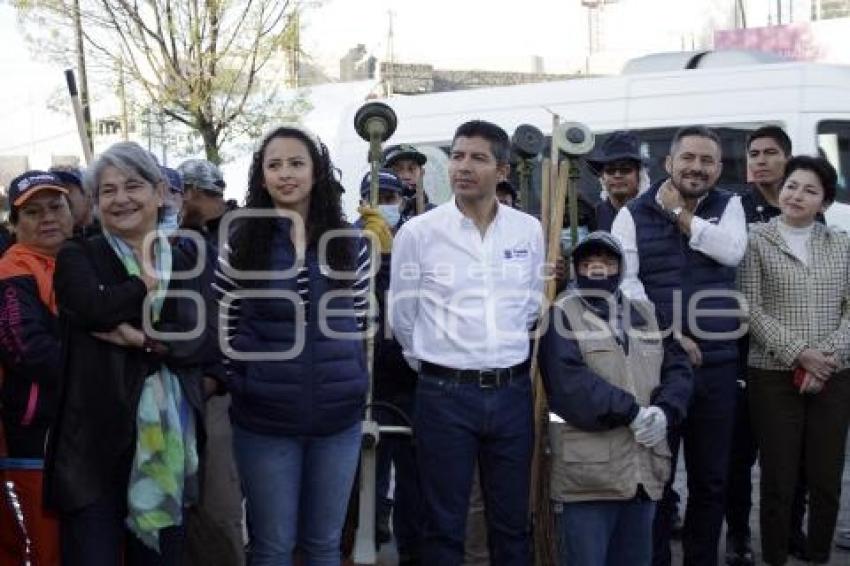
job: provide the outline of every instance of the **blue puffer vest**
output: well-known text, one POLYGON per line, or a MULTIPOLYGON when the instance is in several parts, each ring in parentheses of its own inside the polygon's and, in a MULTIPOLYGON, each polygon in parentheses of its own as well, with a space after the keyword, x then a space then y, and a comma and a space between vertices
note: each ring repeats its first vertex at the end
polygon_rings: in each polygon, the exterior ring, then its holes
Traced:
MULTIPOLYGON (((655 304, 662 325, 669 326, 676 318, 682 333, 696 340, 702 350, 704 366, 734 362, 737 355, 736 340, 702 340, 696 329, 706 332, 732 332, 740 326, 740 319, 730 316, 704 316, 695 318, 695 327, 688 323, 688 306, 694 293, 701 291, 735 291, 736 268, 724 266, 706 255, 690 248, 688 237, 682 234, 657 203, 656 196, 663 181, 656 184, 645 193, 627 204, 634 219, 639 259, 639 277, 650 300, 655 304)), ((693 213, 697 216, 714 223, 719 221, 732 194, 716 188, 709 192, 693 213)), ((693 303, 699 310, 738 309, 738 301, 730 297, 710 296, 693 303)))
MULTIPOLYGON (((285 298, 242 299, 236 333, 231 344, 238 352, 268 352, 278 354, 296 349, 296 354, 287 360, 242 361, 235 364, 238 375, 232 382, 232 419, 240 427, 261 434, 308 436, 328 435, 343 430, 361 419, 368 379, 362 339, 333 337, 332 332, 355 334, 359 330, 353 311, 353 297, 348 287, 336 288, 320 270, 315 247, 306 251, 305 264, 308 270, 308 306, 305 319, 299 315, 297 277, 278 278, 255 286, 261 292, 272 290, 287 293, 285 298)), ((271 270, 284 270, 293 266, 295 253, 289 237, 288 222, 281 221, 275 234, 271 256, 271 270)), ((352 240, 352 252, 356 256, 356 242, 352 240)))

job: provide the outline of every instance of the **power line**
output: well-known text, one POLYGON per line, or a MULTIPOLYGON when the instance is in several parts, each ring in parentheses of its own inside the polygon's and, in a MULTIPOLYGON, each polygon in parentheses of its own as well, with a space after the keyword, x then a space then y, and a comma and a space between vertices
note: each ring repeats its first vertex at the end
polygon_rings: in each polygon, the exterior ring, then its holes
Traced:
POLYGON ((0 153, 40 143, 51 140, 60 138, 76 132, 76 130, 68 130, 68 131, 38 139, 30 140, 26 142, 6 147, 0 148, 0 153))

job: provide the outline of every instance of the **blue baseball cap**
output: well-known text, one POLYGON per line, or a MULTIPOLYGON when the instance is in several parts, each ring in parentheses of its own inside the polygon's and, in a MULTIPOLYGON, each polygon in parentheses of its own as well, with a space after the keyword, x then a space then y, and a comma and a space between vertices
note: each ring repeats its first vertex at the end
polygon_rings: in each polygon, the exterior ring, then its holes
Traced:
POLYGON ((63 194, 68 194, 67 190, 62 184, 59 178, 55 175, 51 173, 38 170, 30 170, 20 175, 11 181, 8 188, 8 200, 10 204, 10 209, 14 209, 22 205, 30 198, 37 193, 46 190, 51 190, 63 194))
POLYGON ((177 170, 163 166, 159 166, 162 172, 165 180, 169 188, 182 194, 184 193, 183 177, 177 170))
MULTIPOLYGON (((403 181, 393 172, 389 170, 381 169, 378 174, 379 191, 395 192, 401 195, 405 189, 403 181)), ((360 189, 361 197, 365 199, 369 199, 371 184, 371 173, 367 173, 362 180, 360 189)))
POLYGON ((384 167, 391 167, 397 161, 403 159, 409 159, 414 161, 421 166, 427 162, 427 156, 421 152, 414 146, 410 144, 392 145, 383 151, 384 167))
POLYGON ((48 170, 48 172, 56 176, 61 181, 63 185, 75 185, 79 187, 83 186, 82 177, 82 171, 78 168, 74 167, 62 168, 55 167, 48 170))

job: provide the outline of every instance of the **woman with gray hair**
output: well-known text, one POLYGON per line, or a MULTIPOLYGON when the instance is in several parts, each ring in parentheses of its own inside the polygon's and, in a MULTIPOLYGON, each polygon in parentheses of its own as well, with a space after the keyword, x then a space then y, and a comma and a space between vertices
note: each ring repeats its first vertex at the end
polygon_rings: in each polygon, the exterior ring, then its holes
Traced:
POLYGON ((86 172, 85 186, 94 195, 103 227, 103 235, 68 243, 58 254, 55 281, 65 356, 59 413, 48 442, 46 500, 60 512, 63 565, 179 565, 182 552, 184 509, 197 501, 203 375, 218 357, 209 341, 216 336, 214 329, 204 332, 203 291, 185 274, 193 268, 192 260, 173 247, 158 226, 165 187, 161 170, 150 154, 133 142, 112 145, 86 172))

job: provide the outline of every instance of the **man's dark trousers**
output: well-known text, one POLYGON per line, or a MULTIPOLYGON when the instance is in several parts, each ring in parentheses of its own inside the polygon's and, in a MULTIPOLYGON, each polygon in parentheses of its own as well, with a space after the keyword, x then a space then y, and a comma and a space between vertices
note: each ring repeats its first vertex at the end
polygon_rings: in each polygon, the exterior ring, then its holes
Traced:
POLYGON ((533 442, 531 382, 527 373, 512 378, 509 383, 496 387, 482 387, 475 383, 460 383, 449 378, 435 377, 422 372, 417 386, 415 416, 416 449, 423 497, 424 514, 422 564, 446 566, 459 566, 463 563, 465 526, 476 457, 480 461, 481 477, 487 517, 491 563, 495 566, 528 566, 531 562, 530 535, 528 516, 530 473, 533 442))
MULTIPOLYGON (((392 511, 393 533, 400 556, 419 556, 421 540, 421 496, 413 441, 407 435, 387 434, 381 436, 378 451, 376 483, 378 514, 386 513, 387 517, 392 511), (393 498, 387 497, 392 467, 395 467, 395 489, 393 498)), ((375 419, 382 425, 407 426, 408 424, 400 415, 389 409, 381 407, 374 410, 375 419)), ((389 401, 412 420, 413 414, 413 398, 409 395, 398 395, 389 401)))
MULTIPOLYGON (((694 369, 694 392, 687 417, 680 427, 670 430, 668 436, 674 463, 670 486, 674 481, 680 438, 683 444, 687 474, 688 496, 682 538, 685 566, 716 566, 718 562, 718 543, 724 517, 725 495, 729 457, 736 404, 737 362, 723 363, 694 369)), ((670 540, 676 503, 665 497, 658 505, 653 530, 653 566, 667 566, 671 565, 670 540)))

